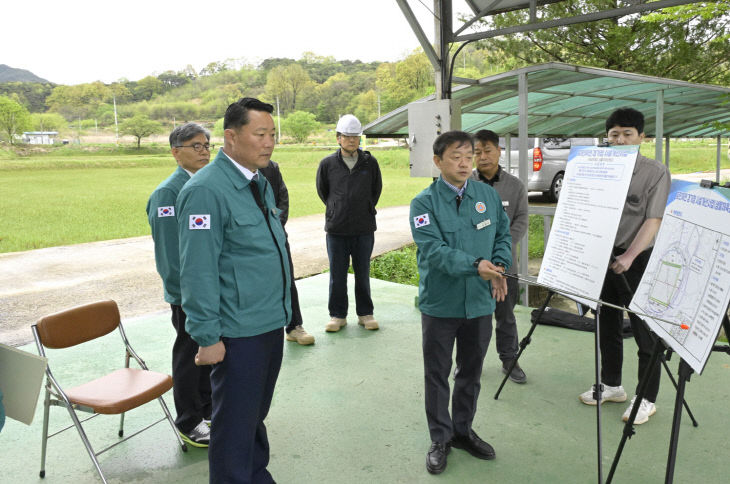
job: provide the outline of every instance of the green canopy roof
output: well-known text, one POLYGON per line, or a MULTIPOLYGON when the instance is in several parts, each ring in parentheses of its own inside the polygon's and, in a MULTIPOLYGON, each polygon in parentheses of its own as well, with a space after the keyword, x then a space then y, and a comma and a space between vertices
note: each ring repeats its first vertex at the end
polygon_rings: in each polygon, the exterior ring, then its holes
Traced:
MULTIPOLYGON (((547 63, 518 69, 477 80, 457 79, 471 84, 453 88, 452 98, 461 102, 462 129, 471 133, 481 129, 490 129, 501 135, 518 135, 518 80, 521 74, 526 74, 528 92, 527 103, 529 137, 597 137, 605 135, 605 120, 612 111, 621 107, 632 107, 642 112, 646 118, 645 133, 649 136, 656 136, 657 100, 663 96, 663 137, 713 137, 730 135, 730 130, 712 125, 713 121, 730 123, 730 89, 712 85, 700 84, 597 68, 591 68, 559 63, 547 63)), ((406 104, 365 126, 364 132, 367 137, 406 137, 408 133, 408 114, 406 104)), ((418 102, 433 100, 435 96, 428 96, 418 102)))

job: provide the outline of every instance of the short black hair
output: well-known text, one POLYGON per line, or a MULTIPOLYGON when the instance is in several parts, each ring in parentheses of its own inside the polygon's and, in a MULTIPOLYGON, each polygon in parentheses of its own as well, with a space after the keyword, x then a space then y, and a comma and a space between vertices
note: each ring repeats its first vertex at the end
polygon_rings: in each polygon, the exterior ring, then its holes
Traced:
POLYGON ((624 127, 633 127, 637 129, 638 134, 644 133, 644 117, 642 113, 635 109, 626 107, 618 109, 611 114, 606 122, 606 134, 611 129, 617 126, 624 127))
POLYGON ((197 123, 190 122, 176 127, 169 135, 169 140, 171 148, 176 147, 193 138, 199 134, 204 134, 209 142, 210 138, 210 134, 209 131, 197 123))
POLYGON ((266 112, 270 114, 273 112, 273 107, 271 104, 265 103, 256 98, 244 97, 233 103, 228 107, 224 116, 224 129, 234 128, 238 128, 249 123, 249 118, 248 111, 253 110, 266 112))
POLYGON ((464 131, 452 130, 454 131, 449 131, 442 134, 437 137, 433 144, 433 151, 435 156, 442 157, 446 149, 451 145, 458 142, 458 148, 468 143, 474 149, 474 139, 472 135, 464 131))
POLYGON ((499 137, 494 131, 488 130, 483 129, 478 131, 474 134, 475 142, 480 142, 484 143, 491 142, 495 147, 499 147, 499 137))

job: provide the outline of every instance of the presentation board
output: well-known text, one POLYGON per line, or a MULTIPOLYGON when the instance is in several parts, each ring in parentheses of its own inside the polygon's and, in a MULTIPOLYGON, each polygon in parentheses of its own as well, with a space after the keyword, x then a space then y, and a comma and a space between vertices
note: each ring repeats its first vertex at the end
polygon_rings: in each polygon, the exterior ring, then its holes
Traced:
MULTIPOLYGON (((563 291, 594 299, 599 298, 616 236, 638 152, 639 146, 624 146, 604 147, 580 146, 571 148, 563 183, 550 234, 538 276, 538 283, 563 291)), ((592 301, 571 297, 595 309, 597 304, 592 301)))
POLYGON ((47 364, 47 359, 0 343, 0 389, 3 394, 3 404, 8 417, 30 425, 34 415, 47 364))
POLYGON ((694 183, 674 180, 672 184, 667 205, 648 266, 630 305, 630 309, 673 322, 690 326, 688 330, 650 318, 644 318, 651 330, 664 340, 668 345, 698 373, 702 372, 711 351, 730 300, 730 189, 721 188, 705 189, 694 183))

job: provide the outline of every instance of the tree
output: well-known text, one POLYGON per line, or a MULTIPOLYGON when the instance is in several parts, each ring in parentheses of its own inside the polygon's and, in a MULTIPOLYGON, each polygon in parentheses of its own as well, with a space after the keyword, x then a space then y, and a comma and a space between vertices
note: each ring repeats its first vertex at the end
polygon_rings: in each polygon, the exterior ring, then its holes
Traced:
POLYGON ((137 138, 137 148, 140 149, 141 140, 142 138, 162 131, 162 126, 159 122, 151 120, 146 115, 137 115, 124 121, 123 121, 120 127, 123 134, 131 135, 137 138))
POLYGON ((207 76, 222 72, 229 70, 229 67, 225 61, 216 61, 214 62, 210 62, 206 67, 202 68, 199 74, 201 76, 207 76))
POLYGON ((376 92, 372 89, 366 92, 358 94, 352 101, 348 107, 347 111, 353 113, 364 125, 377 118, 378 112, 378 97, 376 92))
POLYGON ((175 72, 171 70, 168 70, 157 76, 157 77, 163 84, 166 90, 174 88, 179 87, 191 81, 184 73, 180 72, 175 72))
POLYGON ((60 131, 67 128, 68 124, 65 118, 61 115, 57 113, 35 113, 31 115, 31 129, 38 131, 60 131))
POLYGON ((304 111, 295 111, 282 121, 282 130, 286 133, 294 138, 297 143, 304 143, 311 134, 319 127, 319 123, 315 120, 315 115, 304 111))
POLYGON ((0 131, 7 136, 11 145, 14 144, 14 136, 21 133, 29 128, 31 121, 29 111, 16 100, 4 96, 0 96, 0 131))
POLYGON ((320 100, 317 109, 317 117, 320 121, 328 123, 335 123, 339 117, 347 112, 347 106, 357 94, 352 90, 350 80, 344 73, 337 73, 329 78, 324 83, 317 87, 320 100))
POLYGON ((423 52, 416 51, 405 59, 396 63, 384 63, 379 65, 376 71, 376 83, 377 89, 381 94, 381 111, 387 112, 407 103, 432 93, 434 89, 433 78, 433 69, 423 52))
POLYGON ((267 77, 266 92, 270 99, 274 100, 277 96, 285 112, 292 112, 296 111, 298 98, 308 89, 314 88, 314 84, 305 70, 298 64, 291 64, 289 65, 276 67, 270 71, 267 77))
POLYGON ((32 112, 40 112, 45 110, 46 106, 45 102, 54 87, 51 83, 23 82, 5 82, 0 84, 0 95, 11 96, 13 93, 18 95, 18 101, 32 112))
POLYGON ((149 100, 156 94, 162 93, 165 87, 161 80, 152 76, 147 76, 137 81, 136 85, 132 90, 135 100, 149 100))
POLYGON ((68 86, 63 85, 55 87, 46 100, 47 104, 52 111, 59 112, 67 118, 88 118, 98 107, 101 104, 112 99, 112 90, 108 87, 99 81, 91 83, 68 86))
MULTIPOLYGON (((501 63, 506 59, 513 59, 511 68, 538 63, 556 61, 678 79, 695 82, 726 84, 730 81, 730 0, 714 1, 664 9, 655 12, 516 34, 482 41, 482 46, 491 51, 493 60, 501 63)), ((617 0, 572 0, 545 5, 542 9, 542 21, 616 7, 624 3, 617 0)), ((483 21, 487 28, 502 28, 526 22, 529 14, 525 9, 498 15, 483 21)))

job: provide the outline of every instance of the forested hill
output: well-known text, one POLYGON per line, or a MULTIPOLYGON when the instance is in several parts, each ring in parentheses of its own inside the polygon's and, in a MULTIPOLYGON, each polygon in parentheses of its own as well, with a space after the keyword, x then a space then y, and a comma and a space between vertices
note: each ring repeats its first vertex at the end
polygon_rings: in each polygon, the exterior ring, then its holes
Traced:
POLYGON ((49 81, 39 77, 29 71, 24 69, 14 68, 4 64, 0 64, 0 83, 9 82, 27 82, 48 83, 49 81))

